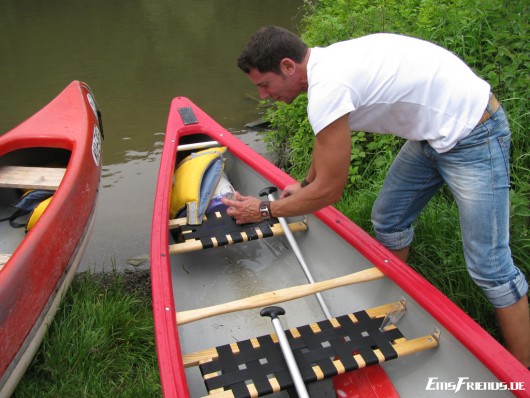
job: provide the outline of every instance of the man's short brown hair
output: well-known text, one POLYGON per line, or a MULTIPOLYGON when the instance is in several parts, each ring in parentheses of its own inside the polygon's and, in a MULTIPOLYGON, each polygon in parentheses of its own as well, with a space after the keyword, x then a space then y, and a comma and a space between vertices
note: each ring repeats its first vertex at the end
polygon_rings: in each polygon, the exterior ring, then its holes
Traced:
POLYGON ((237 61, 238 66, 244 73, 249 73, 251 69, 256 69, 261 73, 271 72, 280 73, 280 61, 285 58, 289 58, 298 63, 302 62, 307 52, 308 47, 297 35, 286 29, 275 26, 268 26, 260 29, 250 39, 237 61))

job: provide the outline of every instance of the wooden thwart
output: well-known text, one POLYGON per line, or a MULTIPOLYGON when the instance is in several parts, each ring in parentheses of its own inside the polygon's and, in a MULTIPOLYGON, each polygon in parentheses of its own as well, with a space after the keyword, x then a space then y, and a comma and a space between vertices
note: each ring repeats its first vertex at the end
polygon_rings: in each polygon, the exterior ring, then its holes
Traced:
MULTIPOLYGON (((347 372, 437 347, 439 338, 439 331, 435 330, 433 334, 408 340, 395 325, 383 330, 380 327, 384 317, 390 313, 405 310, 405 302, 401 301, 291 329, 286 332, 297 363, 305 383, 310 383, 347 372)), ((209 393, 209 397, 255 397, 267 395, 292 386, 292 380, 289 375, 275 333, 189 354, 182 355, 185 368, 199 366, 209 393)))
POLYGON ((11 256, 11 254, 6 254, 0 253, 0 271, 3 268, 11 256))
POLYGON ((177 324, 181 325, 201 319, 217 315, 225 314, 231 312, 267 306, 303 297, 323 291, 338 287, 380 279, 385 275, 378 269, 374 267, 365 270, 340 277, 310 284, 301 285, 264 293, 238 300, 209 307, 191 310, 177 312, 177 324))
POLYGON ((39 167, 13 166, 0 166, 0 187, 7 188, 36 189, 57 190, 66 170, 65 168, 39 167))

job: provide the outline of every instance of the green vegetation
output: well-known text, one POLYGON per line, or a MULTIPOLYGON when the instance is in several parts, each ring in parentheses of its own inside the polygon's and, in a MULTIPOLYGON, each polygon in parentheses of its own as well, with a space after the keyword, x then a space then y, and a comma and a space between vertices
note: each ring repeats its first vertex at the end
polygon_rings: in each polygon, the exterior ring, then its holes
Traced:
POLYGON ((152 317, 149 272, 138 272, 122 274, 116 273, 99 275, 87 273, 78 275, 74 280, 32 364, 15 392, 15 397, 157 397, 161 396, 152 317))
MULTIPOLYGON (((523 1, 463 0, 390 0, 375 2, 364 0, 331 0, 307 1, 308 13, 303 22, 301 35, 309 46, 325 46, 333 42, 377 32, 392 32, 422 38, 448 48, 467 62, 477 74, 489 81, 508 115, 512 134, 511 242, 514 259, 529 279, 530 275, 530 141, 526 130, 529 123, 528 100, 530 96, 530 55, 528 51, 528 26, 529 4, 523 1)), ((467 273, 462 252, 458 214, 455 204, 449 192, 444 189, 433 199, 415 225, 416 236, 409 263, 493 335, 499 337, 492 309, 467 273)), ((368 232, 373 232, 370 220, 371 207, 381 186, 387 170, 402 144, 401 139, 390 136, 353 132, 350 177, 343 199, 335 206, 368 232)), ((291 105, 276 103, 266 108, 265 115, 274 130, 266 134, 265 139, 273 153, 280 154, 279 163, 298 181, 305 177, 310 161, 314 136, 308 123, 306 113, 307 97, 301 96, 291 105)))

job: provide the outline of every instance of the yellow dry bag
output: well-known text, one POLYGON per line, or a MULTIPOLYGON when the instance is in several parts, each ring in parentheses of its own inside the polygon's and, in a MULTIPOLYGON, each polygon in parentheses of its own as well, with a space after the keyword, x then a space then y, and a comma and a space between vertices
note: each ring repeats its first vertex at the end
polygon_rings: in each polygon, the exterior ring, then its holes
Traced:
POLYGON ((174 182, 171 195, 170 206, 170 217, 174 218, 185 211, 188 225, 196 225, 201 223, 214 191, 221 177, 224 167, 226 147, 218 147, 208 149, 193 153, 181 161, 177 167, 174 176, 174 182))
POLYGON ((26 232, 28 232, 35 224, 41 216, 49 204, 53 197, 54 196, 52 196, 47 199, 39 203, 32 211, 26 224, 26 232))

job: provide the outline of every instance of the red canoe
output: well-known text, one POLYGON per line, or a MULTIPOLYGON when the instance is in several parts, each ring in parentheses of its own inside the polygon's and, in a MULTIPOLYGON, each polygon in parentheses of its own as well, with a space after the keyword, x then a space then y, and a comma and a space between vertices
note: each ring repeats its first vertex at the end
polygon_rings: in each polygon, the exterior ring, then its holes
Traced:
POLYGON ((408 266, 393 256, 364 231, 331 206, 301 220, 289 219, 295 242, 286 238, 284 227, 275 220, 242 231, 233 226, 221 210, 207 215, 200 227, 189 225, 186 216, 170 220, 173 183, 180 184, 175 170, 185 157, 203 150, 219 151, 224 163, 224 173, 235 189, 245 195, 257 196, 263 188, 271 186, 282 189, 294 180, 245 145, 186 98, 177 97, 171 105, 157 183, 151 234, 151 273, 156 342, 164 397, 252 397, 275 393, 286 398, 287 392, 277 390, 298 388, 296 370, 282 355, 282 344, 278 347, 270 320, 259 315, 263 306, 280 305, 287 313, 281 317, 302 381, 314 397, 390 397, 449 396, 459 390, 459 396, 497 397, 506 396, 528 396, 530 389, 530 373, 492 337, 444 295, 408 266), (311 278, 301 271, 295 245, 306 260, 311 278), (321 298, 334 318, 327 321, 321 298), (402 337, 390 336, 387 332, 399 333, 402 337), (328 377, 334 382, 317 381, 328 377), (227 147, 225 153, 214 147, 227 147))
POLYGON ((86 84, 74 80, 55 99, 34 115, 10 131, 0 136, 0 218, 5 218, 15 212, 11 206, 25 190, 50 190, 53 195, 51 200, 33 227, 26 234, 24 228, 13 228, 8 221, 0 222, 0 396, 9 396, 14 390, 32 359, 76 271, 92 228, 102 166, 101 154, 102 129, 100 116, 92 93, 86 84))

